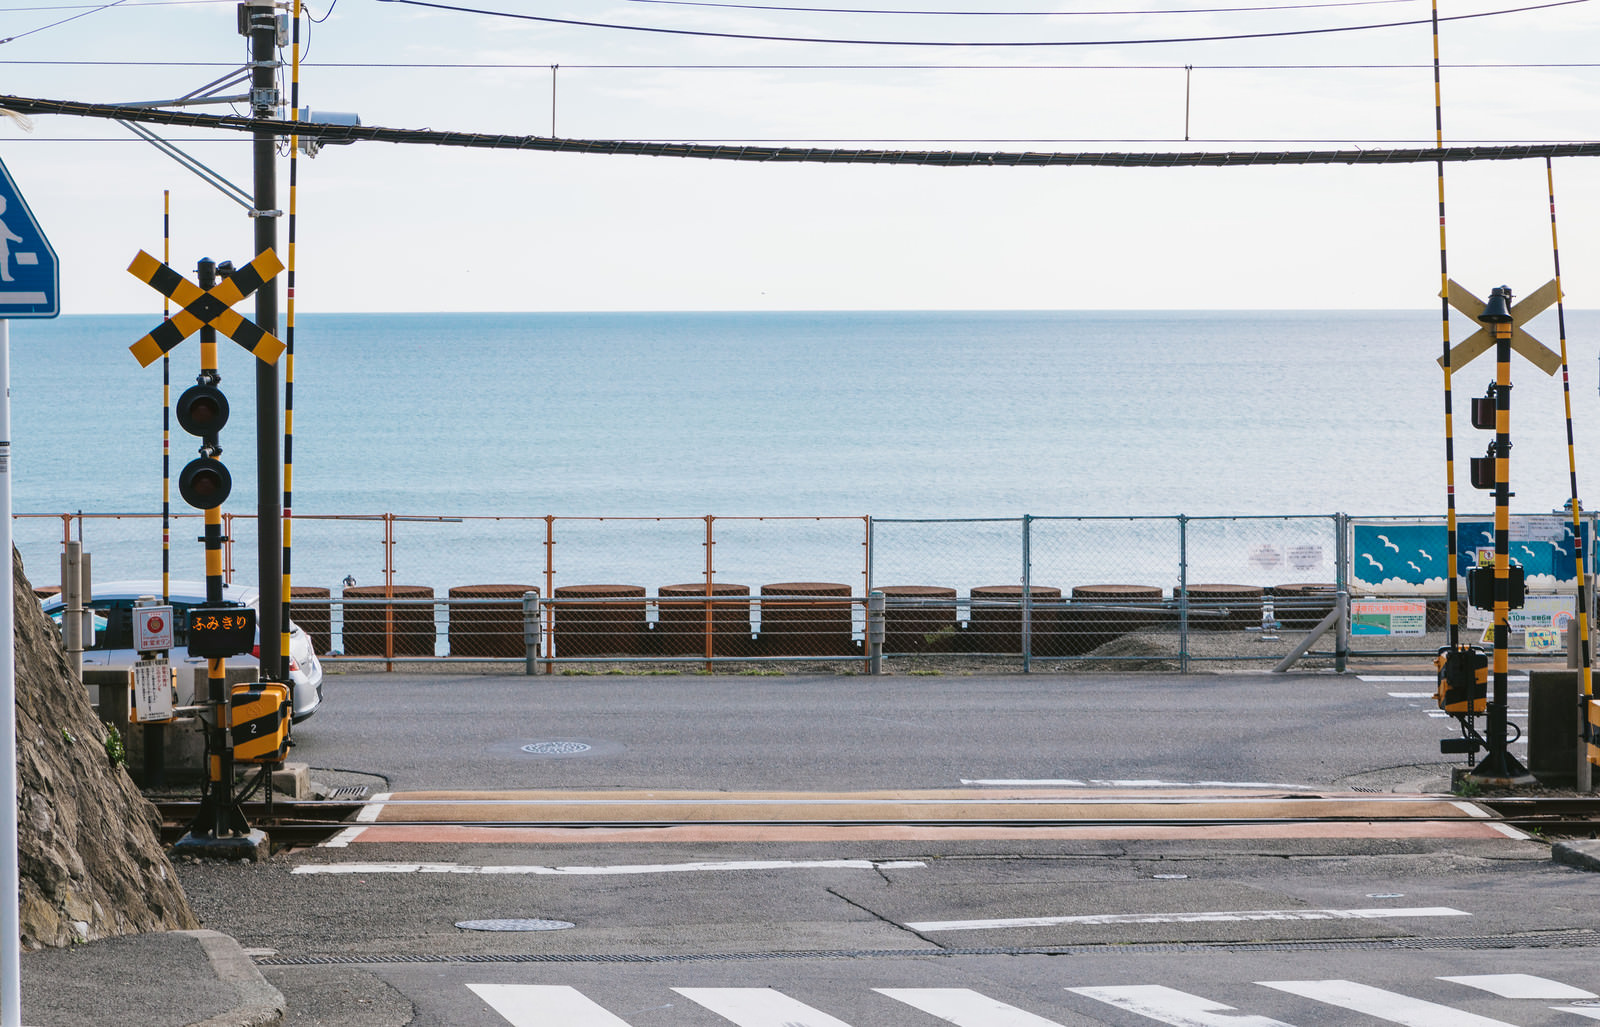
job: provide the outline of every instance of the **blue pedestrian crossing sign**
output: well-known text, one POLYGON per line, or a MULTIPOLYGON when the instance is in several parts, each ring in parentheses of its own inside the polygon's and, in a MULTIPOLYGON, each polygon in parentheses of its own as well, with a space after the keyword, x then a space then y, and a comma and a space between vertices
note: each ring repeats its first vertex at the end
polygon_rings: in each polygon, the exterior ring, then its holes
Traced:
POLYGON ((25 318, 52 318, 59 314, 59 279, 57 257, 3 163, 0 161, 0 319, 25 318))

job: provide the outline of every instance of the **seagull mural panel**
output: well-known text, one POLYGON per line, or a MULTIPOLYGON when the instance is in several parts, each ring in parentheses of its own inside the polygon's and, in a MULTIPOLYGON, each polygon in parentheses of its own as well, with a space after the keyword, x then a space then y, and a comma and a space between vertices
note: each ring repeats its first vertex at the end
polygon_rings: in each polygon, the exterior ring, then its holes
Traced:
MULTIPOLYGON (((1351 522, 1351 591, 1381 594, 1445 594, 1447 532, 1443 520, 1419 519, 1411 521, 1351 522)), ((1575 586, 1577 576, 1571 523, 1564 524, 1564 535, 1555 541, 1524 536, 1548 532, 1552 522, 1547 518, 1532 519, 1512 517, 1510 551, 1512 559, 1523 567, 1526 582, 1532 591, 1548 591, 1575 586), (1528 526, 1537 519, 1538 529, 1528 526)), ((1491 519, 1459 519, 1457 526, 1457 568, 1459 576, 1476 566, 1479 549, 1493 547, 1494 527, 1491 519)), ((1585 524, 1585 552, 1592 564, 1593 544, 1591 527, 1585 524)))

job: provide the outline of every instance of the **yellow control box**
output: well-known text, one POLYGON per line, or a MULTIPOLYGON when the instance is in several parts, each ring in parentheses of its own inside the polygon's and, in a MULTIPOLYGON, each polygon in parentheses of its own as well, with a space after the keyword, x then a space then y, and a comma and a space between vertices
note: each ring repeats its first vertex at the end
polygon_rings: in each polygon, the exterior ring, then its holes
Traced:
POLYGON ((234 761, 277 764, 285 759, 289 750, 292 710, 289 686, 275 681, 235 685, 231 691, 230 722, 234 761))
POLYGON ((1439 648, 1435 661, 1438 672, 1438 685, 1435 698, 1440 709, 1453 715, 1473 715, 1486 713, 1489 657, 1487 652, 1473 645, 1439 648))

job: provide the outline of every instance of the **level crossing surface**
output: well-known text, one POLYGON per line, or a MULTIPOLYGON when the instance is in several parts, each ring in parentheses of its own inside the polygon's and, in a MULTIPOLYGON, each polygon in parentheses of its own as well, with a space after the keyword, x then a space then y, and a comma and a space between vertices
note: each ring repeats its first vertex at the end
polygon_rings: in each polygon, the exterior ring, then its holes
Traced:
POLYGON ((347 674, 330 679, 325 707, 297 731, 295 755, 332 783, 369 787, 359 820, 327 844, 282 851, 257 866, 182 864, 183 883, 207 925, 235 936, 289 1001, 288 1024, 427 1025, 878 1027, 1112 1025, 1576 1024, 1600 1018, 1600 877, 1552 863, 1548 843, 1491 821, 1480 805, 1447 793, 1451 764, 1436 748, 1451 729, 1394 695, 1415 685, 1342 676, 1006 676, 991 678, 483 677, 347 674))

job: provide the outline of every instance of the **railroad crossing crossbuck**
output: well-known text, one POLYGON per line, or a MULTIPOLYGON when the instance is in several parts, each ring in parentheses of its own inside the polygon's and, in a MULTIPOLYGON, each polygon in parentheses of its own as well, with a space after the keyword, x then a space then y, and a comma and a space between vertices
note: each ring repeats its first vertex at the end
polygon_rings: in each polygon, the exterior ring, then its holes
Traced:
POLYGON ((203 289, 163 262, 141 250, 128 268, 129 272, 183 307, 178 313, 131 346, 130 350, 143 367, 147 367, 202 327, 213 326, 268 365, 274 364, 286 345, 269 332, 230 309, 285 268, 273 250, 269 248, 209 289, 203 289))

